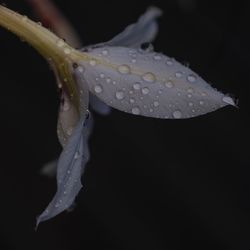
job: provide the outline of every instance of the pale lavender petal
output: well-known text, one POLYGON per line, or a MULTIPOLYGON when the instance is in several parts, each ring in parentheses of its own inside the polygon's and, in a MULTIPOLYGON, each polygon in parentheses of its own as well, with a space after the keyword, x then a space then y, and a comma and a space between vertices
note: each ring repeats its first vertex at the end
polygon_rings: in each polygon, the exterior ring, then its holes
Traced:
POLYGON ((155 38, 158 32, 158 25, 156 20, 160 15, 161 17, 162 12, 159 8, 155 7, 150 7, 138 20, 136 23, 132 24, 125 28, 125 30, 119 34, 109 41, 102 43, 85 47, 85 48, 82 49, 85 50, 91 49, 96 47, 109 46, 121 46, 135 48, 139 48, 141 44, 149 42, 152 42, 155 38))
POLYGON ((235 105, 232 99, 213 88, 189 68, 182 65, 173 59, 161 54, 154 52, 148 52, 138 49, 134 49, 122 47, 103 47, 101 48, 96 48, 86 54, 90 57, 90 61, 82 61, 81 63, 85 68, 84 77, 88 84, 90 91, 107 104, 117 109, 137 115, 160 118, 172 119, 189 118, 205 114, 227 105, 235 105))
POLYGON ((74 201, 76 196, 80 190, 82 186, 81 181, 81 176, 87 162, 89 158, 89 152, 87 143, 89 134, 88 121, 87 117, 82 117, 75 128, 72 135, 69 139, 68 142, 60 156, 58 163, 57 170, 57 191, 54 197, 45 210, 37 219, 37 227, 40 222, 45 221, 57 215, 70 207, 74 201))
POLYGON ((111 108, 95 96, 96 95, 90 94, 90 98, 89 102, 90 100, 90 105, 93 110, 97 113, 101 115, 109 115, 111 112, 111 108))

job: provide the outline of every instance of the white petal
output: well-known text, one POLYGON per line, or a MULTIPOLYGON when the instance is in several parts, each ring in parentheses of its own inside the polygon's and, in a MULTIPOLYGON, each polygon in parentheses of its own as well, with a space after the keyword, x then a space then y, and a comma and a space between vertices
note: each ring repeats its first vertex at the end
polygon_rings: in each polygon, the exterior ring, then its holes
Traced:
POLYGON ((111 108, 107 105, 104 103, 94 95, 90 94, 90 105, 92 109, 96 112, 101 115, 109 115, 111 112, 111 108))
POLYGON ((125 30, 119 34, 109 41, 107 42, 97 44, 93 46, 89 46, 82 49, 85 50, 92 47, 111 46, 121 46, 135 48, 139 48, 142 43, 151 42, 154 40, 158 32, 158 25, 156 20, 160 15, 161 17, 162 12, 159 8, 155 7, 150 7, 138 20, 136 23, 132 24, 125 28, 125 30))
POLYGON ((49 219, 57 215, 70 207, 74 201, 75 198, 82 186, 81 181, 81 176, 87 162, 89 158, 89 152, 87 143, 89 134, 89 124, 85 118, 86 117, 82 117, 75 128, 72 135, 69 139, 68 142, 59 158, 57 169, 57 191, 54 197, 45 210, 37 219, 37 226, 41 222, 49 219))
POLYGON ((115 108, 129 113, 151 117, 176 119, 193 117, 210 112, 227 105, 234 104, 232 99, 214 89, 195 73, 190 69, 177 62, 173 59, 158 53, 139 50, 121 47, 104 47, 100 48, 96 48, 89 52, 90 60, 95 60, 95 64, 85 61, 80 62, 85 68, 84 77, 88 84, 90 91, 107 104, 115 108))

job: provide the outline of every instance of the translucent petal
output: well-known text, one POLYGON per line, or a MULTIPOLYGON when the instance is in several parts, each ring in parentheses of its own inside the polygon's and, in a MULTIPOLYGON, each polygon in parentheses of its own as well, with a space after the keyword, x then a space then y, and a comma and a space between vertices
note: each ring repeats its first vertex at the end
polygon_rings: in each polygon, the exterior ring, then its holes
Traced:
POLYGON ((107 115, 111 113, 111 108, 107 105, 104 103, 94 95, 90 94, 90 105, 92 109, 96 112, 101 115, 107 115))
POLYGON ((37 219, 37 226, 41 222, 49 219, 57 215, 70 207, 74 201, 75 198, 82 186, 81 181, 81 176, 87 162, 89 158, 89 152, 87 143, 89 134, 89 124, 88 120, 83 116, 78 123, 74 130, 72 135, 69 139, 68 142, 59 158, 57 169, 57 191, 54 197, 45 210, 37 219))
POLYGON ((104 47, 100 48, 96 48, 89 52, 90 61, 82 61, 81 63, 85 68, 84 77, 88 84, 90 91, 107 104, 115 108, 129 113, 151 117, 176 119, 193 117, 208 113, 229 104, 234 105, 233 100, 214 89, 189 68, 182 65, 176 61, 162 54, 123 47, 104 47))
POLYGON ((85 50, 92 47, 113 46, 121 46, 135 48, 139 48, 141 44, 148 42, 152 42, 155 38, 158 32, 158 25, 156 20, 160 15, 161 17, 162 11, 158 8, 154 7, 150 7, 138 20, 136 23, 132 24, 125 28, 125 30, 119 34, 109 41, 107 42, 101 43, 83 48, 83 50, 85 50))

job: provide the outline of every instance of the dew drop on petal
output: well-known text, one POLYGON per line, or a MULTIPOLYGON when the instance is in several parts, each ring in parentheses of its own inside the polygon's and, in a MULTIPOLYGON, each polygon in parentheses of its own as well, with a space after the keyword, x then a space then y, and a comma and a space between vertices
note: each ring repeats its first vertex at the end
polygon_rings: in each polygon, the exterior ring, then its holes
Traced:
POLYGON ((130 103, 135 103, 135 99, 131 98, 130 101, 130 103))
POLYGON ((134 83, 133 86, 133 87, 135 90, 139 90, 141 86, 140 87, 140 83, 136 82, 138 83, 134 83))
POLYGON ((173 116, 175 119, 179 119, 183 116, 182 115, 181 111, 177 110, 173 112, 173 116))
POLYGON ((176 78, 181 78, 183 74, 181 73, 183 72, 176 72, 175 75, 176 78))
POLYGON ((124 92, 120 91, 117 91, 115 95, 118 100, 122 100, 124 97, 124 92))
POLYGON ((154 55, 154 59, 157 60, 161 60, 163 58, 159 55, 154 55))
POLYGON ((94 91, 98 94, 102 92, 103 90, 102 86, 101 85, 97 85, 94 87, 94 91))
POLYGON ((58 47, 63 47, 65 43, 64 42, 62 39, 59 39, 56 44, 57 44, 58 47))
POLYGON ((89 63, 91 66, 95 66, 97 63, 98 62, 94 59, 91 59, 89 62, 89 63))
POLYGON ((155 75, 153 73, 147 72, 149 73, 145 73, 142 77, 142 78, 144 81, 153 83, 156 79, 155 75))
POLYGON ((149 93, 149 89, 146 87, 145 86, 142 90, 142 92, 145 96, 146 95, 149 93))
POLYGON ((65 48, 64 51, 65 54, 70 54, 71 52, 71 50, 69 48, 65 48))
POLYGON ((118 67, 118 71, 122 74, 129 74, 130 72, 130 67, 127 65, 121 65, 118 67))
POLYGON ((191 74, 192 75, 188 75, 187 79, 190 83, 194 83, 196 80, 197 79, 196 76, 191 74))
POLYGON ((158 107, 159 106, 159 102, 158 101, 154 101, 153 105, 155 106, 153 107, 158 107))
POLYGON ((167 81, 165 84, 166 87, 171 88, 174 86, 173 82, 171 81, 167 81))
POLYGON ((172 66, 173 65, 173 61, 170 59, 169 58, 166 62, 166 63, 168 66, 172 66))
POLYGON ((101 77, 103 79, 105 76, 102 72, 100 75, 100 79, 101 77))
POLYGON ((103 56, 104 55, 108 55, 108 49, 107 51, 106 49, 102 51, 103 56))
POLYGON ((137 107, 133 107, 132 109, 132 113, 136 115, 139 115, 140 113, 140 109, 137 107))

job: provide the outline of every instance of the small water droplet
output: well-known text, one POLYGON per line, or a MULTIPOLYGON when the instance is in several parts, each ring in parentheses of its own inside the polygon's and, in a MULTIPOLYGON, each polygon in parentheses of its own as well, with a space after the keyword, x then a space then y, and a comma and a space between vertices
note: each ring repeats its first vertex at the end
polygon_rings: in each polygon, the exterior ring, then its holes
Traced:
POLYGON ((102 79, 106 77, 105 76, 102 72, 100 75, 100 79, 101 77, 102 79))
POLYGON ((95 66, 97 63, 98 62, 94 59, 91 59, 89 62, 89 63, 91 66, 95 66))
POLYGON ((132 59, 131 61, 132 63, 136 63, 136 59, 132 59))
POLYGON ((174 86, 173 82, 169 80, 169 82, 168 80, 165 84, 166 87, 171 88, 174 86))
POLYGON ((197 77, 195 75, 191 74, 192 75, 188 75, 187 80, 192 83, 196 81, 197 77))
POLYGON ((194 92, 193 88, 188 88, 187 91, 189 93, 194 93, 194 92))
POLYGON ((78 71, 82 73, 84 70, 85 69, 81 66, 79 66, 78 69, 78 71))
POLYGON ((113 85, 116 85, 116 81, 113 81, 113 85))
POLYGON ((132 113, 136 115, 139 115, 140 113, 140 109, 137 107, 133 107, 132 109, 132 113))
POLYGON ((177 110, 173 112, 173 116, 175 119, 179 119, 183 116, 182 115, 181 111, 177 110))
POLYGON ((167 59, 166 63, 168 66, 172 66, 173 65, 173 61, 171 59, 167 59))
POLYGON ((118 67, 118 71, 122 74, 129 74, 130 72, 130 67, 127 65, 121 65, 118 67))
POLYGON ((64 102, 63 107, 63 111, 68 111, 70 108, 69 102, 64 102))
POLYGON ((103 89, 101 85, 97 85, 94 87, 94 91, 99 94, 100 93, 104 90, 103 89))
POLYGON ((28 20, 27 16, 22 16, 22 21, 24 21, 24 22, 28 20))
POLYGON ((235 102, 234 101, 231 97, 227 96, 225 96, 222 98, 223 102, 224 102, 231 105, 235 106, 235 102))
POLYGON ((107 83, 110 83, 111 81, 110 77, 109 79, 108 77, 106 80, 107 83))
POLYGON ((161 60, 163 58, 159 55, 154 55, 154 59, 157 60, 161 60))
POLYGON ((138 83, 133 84, 133 88, 136 90, 139 90, 141 86, 140 87, 140 83, 136 82, 138 83))
POLYGON ((66 54, 70 54, 71 53, 71 49, 68 48, 64 48, 64 53, 66 54))
POLYGON ((191 102, 190 101, 188 105, 191 107, 193 106, 193 103, 191 102))
POLYGON ((147 72, 149 73, 145 73, 142 77, 142 78, 144 81, 153 83, 156 79, 155 75, 153 73, 147 72))
POLYGON ((120 91, 117 91, 115 95, 118 100, 120 100, 124 99, 124 92, 120 91))
POLYGON ((192 95, 190 94, 186 95, 189 97, 187 98, 192 98, 192 95))
POLYGON ((207 93, 203 92, 200 94, 204 97, 207 96, 207 93))
POLYGON ((175 75, 176 78, 181 78, 183 74, 181 73, 183 72, 176 72, 175 75))
POLYGON ((106 49, 102 51, 103 56, 104 55, 108 55, 108 49, 107 51, 106 49))
POLYGON ((160 105, 158 101, 154 101, 153 105, 155 106, 153 107, 158 107, 160 105))
POLYGON ((80 155, 79 152, 76 152, 74 156, 74 159, 78 159, 80 155))
POLYGON ((135 99, 131 98, 130 101, 130 103, 135 103, 135 99))
POLYGON ((204 101, 200 101, 199 103, 200 105, 204 105, 204 101))
POLYGON ((63 47, 65 43, 62 39, 59 39, 56 44, 57 44, 58 47, 63 47))
POLYGON ((70 136, 71 136, 73 131, 73 127, 69 127, 67 130, 67 135, 70 136))
POLYGON ((142 92, 145 96, 146 95, 149 93, 149 89, 146 87, 145 86, 142 90, 142 92))

